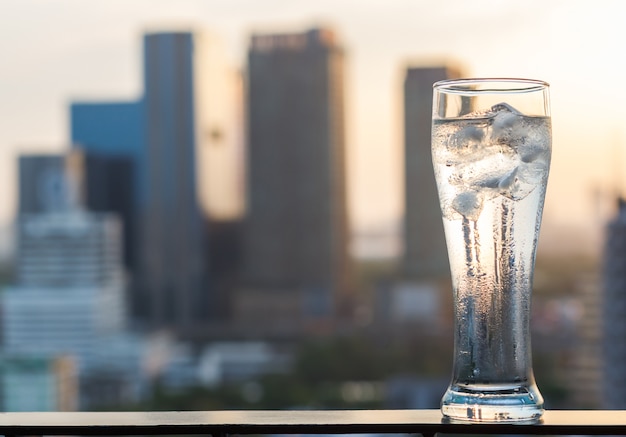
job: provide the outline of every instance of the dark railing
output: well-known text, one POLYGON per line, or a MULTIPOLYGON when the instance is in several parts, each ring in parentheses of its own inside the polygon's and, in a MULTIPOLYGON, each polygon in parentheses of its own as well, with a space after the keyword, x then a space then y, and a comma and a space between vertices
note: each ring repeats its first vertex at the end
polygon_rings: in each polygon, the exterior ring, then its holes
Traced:
POLYGON ((454 423, 444 421, 439 410, 320 410, 316 411, 193 411, 171 412, 105 412, 51 413, 44 412, 22 413, 0 413, 0 433, 5 436, 44 435, 192 435, 199 434, 223 437, 232 434, 345 434, 366 433, 375 434, 408 433, 431 437, 438 433, 445 434, 574 435, 626 435, 626 411, 547 411, 540 422, 534 423, 454 423))

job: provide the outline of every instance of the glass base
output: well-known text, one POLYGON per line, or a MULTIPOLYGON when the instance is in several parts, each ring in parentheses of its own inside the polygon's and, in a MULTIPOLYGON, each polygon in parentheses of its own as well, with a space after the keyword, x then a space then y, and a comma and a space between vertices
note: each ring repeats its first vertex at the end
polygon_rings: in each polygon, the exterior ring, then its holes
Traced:
POLYGON ((536 386, 526 387, 504 387, 498 388, 487 386, 450 386, 444 396, 441 405, 441 410, 444 416, 452 421, 491 422, 537 422, 544 412, 543 399, 536 386))

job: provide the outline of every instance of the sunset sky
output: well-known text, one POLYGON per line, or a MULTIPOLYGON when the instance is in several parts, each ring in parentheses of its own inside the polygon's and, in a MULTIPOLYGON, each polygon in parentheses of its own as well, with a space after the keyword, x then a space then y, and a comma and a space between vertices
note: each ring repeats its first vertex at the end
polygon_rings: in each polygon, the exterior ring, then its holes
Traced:
POLYGON ((402 215, 402 116, 401 93, 404 68, 438 59, 450 59, 466 67, 467 76, 524 77, 546 80, 551 84, 553 127, 553 157, 543 232, 573 227, 589 233, 597 230, 610 209, 602 202, 626 188, 626 81, 622 78, 625 72, 626 12, 621 1, 609 1, 383 0, 96 0, 2 0, 0 7, 0 191, 0 225, 12 222, 15 206, 15 158, 21 152, 65 150, 69 145, 68 103, 74 99, 130 100, 141 95, 141 34, 146 30, 180 28, 207 30, 221 39, 234 65, 244 70, 248 38, 253 31, 301 31, 316 25, 329 25, 337 31, 347 51, 347 115, 348 127, 350 206, 353 224, 357 231, 374 231, 387 228, 402 215))

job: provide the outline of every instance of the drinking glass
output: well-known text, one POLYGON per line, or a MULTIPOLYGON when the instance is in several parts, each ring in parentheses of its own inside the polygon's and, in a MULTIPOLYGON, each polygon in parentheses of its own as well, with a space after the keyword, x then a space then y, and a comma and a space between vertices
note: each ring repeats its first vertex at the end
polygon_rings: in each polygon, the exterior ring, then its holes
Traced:
POLYGON ((523 79, 461 79, 436 82, 434 88, 432 138, 432 155, 452 276, 454 312, 454 362, 451 382, 441 402, 442 413, 446 418, 467 421, 534 421, 543 414, 543 399, 536 385, 532 371, 529 320, 534 264, 551 156, 551 124, 549 102, 549 85, 542 81, 523 79))

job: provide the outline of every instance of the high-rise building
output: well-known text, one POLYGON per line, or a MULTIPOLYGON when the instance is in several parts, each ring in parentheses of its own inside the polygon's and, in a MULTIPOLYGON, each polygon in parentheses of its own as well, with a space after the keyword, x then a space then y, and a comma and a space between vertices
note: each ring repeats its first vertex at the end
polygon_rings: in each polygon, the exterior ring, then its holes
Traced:
POLYGON ((603 363, 603 392, 604 408, 613 409, 626 409, 626 267, 626 201, 620 198, 618 213, 614 220, 609 223, 606 230, 603 267, 604 273, 603 312, 603 331, 602 335, 603 363))
POLYGON ((271 300, 271 294, 300 295, 303 315, 331 315, 346 301, 350 292, 350 263, 348 255, 348 224, 346 194, 346 153, 344 133, 344 52, 333 30, 321 28, 302 33, 253 35, 249 49, 248 94, 247 206, 244 236, 244 273, 247 283, 271 300))
POLYGON ((416 67, 407 69, 404 84, 404 119, 405 181, 404 261, 404 273, 406 277, 418 280, 435 280, 449 277, 449 267, 442 221, 431 156, 432 84, 440 80, 458 78, 461 73, 455 68, 443 65, 440 66, 416 67))
POLYGON ((137 102, 82 102, 71 105, 72 141, 77 149, 85 150, 85 205, 95 211, 114 210, 123 218, 125 227, 125 258, 134 278, 131 297, 133 315, 154 327, 188 330, 196 323, 208 320, 218 311, 214 287, 208 283, 208 272, 211 268, 211 258, 218 258, 221 254, 208 253, 207 220, 227 221, 240 218, 243 208, 241 101, 241 79, 228 65, 217 38, 196 32, 151 32, 144 36, 144 96, 137 102), (131 178, 125 192, 118 189, 131 178))
POLYGON ((207 317, 210 309, 207 276, 207 255, 205 251, 206 239, 198 194, 196 166, 196 130, 198 125, 195 115, 194 39, 192 33, 183 32, 179 33, 155 33, 144 36, 146 147, 147 188, 145 209, 141 210, 141 225, 143 234, 141 252, 141 288, 146 292, 145 299, 148 319, 152 324, 172 327, 188 325, 207 317))

